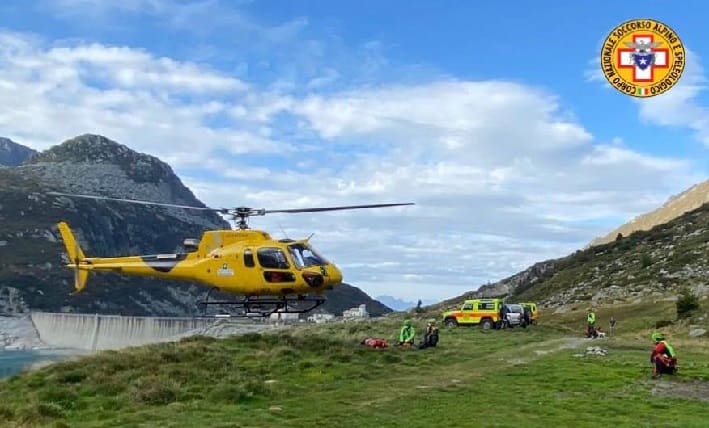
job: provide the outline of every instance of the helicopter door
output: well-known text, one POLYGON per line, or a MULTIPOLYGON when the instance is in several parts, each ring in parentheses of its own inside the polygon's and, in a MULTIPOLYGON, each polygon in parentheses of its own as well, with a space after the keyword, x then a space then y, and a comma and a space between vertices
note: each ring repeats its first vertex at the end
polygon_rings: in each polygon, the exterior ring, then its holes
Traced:
POLYGON ((257 250, 257 257, 259 264, 263 269, 263 277, 267 283, 295 282, 295 275, 289 270, 290 266, 284 252, 280 248, 274 247, 262 247, 257 250))

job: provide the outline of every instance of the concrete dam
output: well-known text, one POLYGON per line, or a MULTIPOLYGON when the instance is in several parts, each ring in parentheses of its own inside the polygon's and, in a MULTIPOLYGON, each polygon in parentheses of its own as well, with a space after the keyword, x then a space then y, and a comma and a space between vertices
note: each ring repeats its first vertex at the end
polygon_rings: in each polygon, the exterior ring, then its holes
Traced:
POLYGON ((124 348, 158 342, 176 341, 184 337, 199 334, 222 337, 232 334, 263 330, 269 326, 243 320, 221 319, 215 318, 145 317, 110 315, 32 312, 31 318, 41 341, 47 345, 59 348, 68 348, 92 351, 124 348))

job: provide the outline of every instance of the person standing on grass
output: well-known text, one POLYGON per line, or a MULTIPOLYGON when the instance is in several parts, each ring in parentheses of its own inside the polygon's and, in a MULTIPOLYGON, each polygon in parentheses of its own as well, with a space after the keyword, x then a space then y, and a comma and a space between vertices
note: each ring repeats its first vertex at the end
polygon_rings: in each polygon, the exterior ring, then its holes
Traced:
POLYGON ((612 337, 616 325, 616 321, 614 317, 615 316, 611 316, 609 323, 609 335, 611 335, 612 337))

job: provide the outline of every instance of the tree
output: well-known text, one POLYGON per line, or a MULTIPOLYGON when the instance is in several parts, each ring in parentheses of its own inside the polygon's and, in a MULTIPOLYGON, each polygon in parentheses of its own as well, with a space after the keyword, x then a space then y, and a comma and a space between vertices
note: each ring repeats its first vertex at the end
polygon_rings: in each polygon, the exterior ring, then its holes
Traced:
POLYGON ((615 240, 617 242, 621 240, 622 240, 623 236, 623 234, 619 232, 616 237, 615 240))

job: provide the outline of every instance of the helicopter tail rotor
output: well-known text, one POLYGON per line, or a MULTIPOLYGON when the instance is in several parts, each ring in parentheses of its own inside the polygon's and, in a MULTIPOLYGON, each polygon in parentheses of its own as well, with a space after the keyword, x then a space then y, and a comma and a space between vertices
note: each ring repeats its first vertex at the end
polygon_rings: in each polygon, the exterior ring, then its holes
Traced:
POLYGON ((71 262, 69 266, 74 269, 74 286, 77 293, 82 291, 85 287, 89 273, 87 269, 81 269, 81 262, 86 258, 81 248, 75 238, 69 226, 66 222, 62 222, 57 225, 61 235, 71 262))

